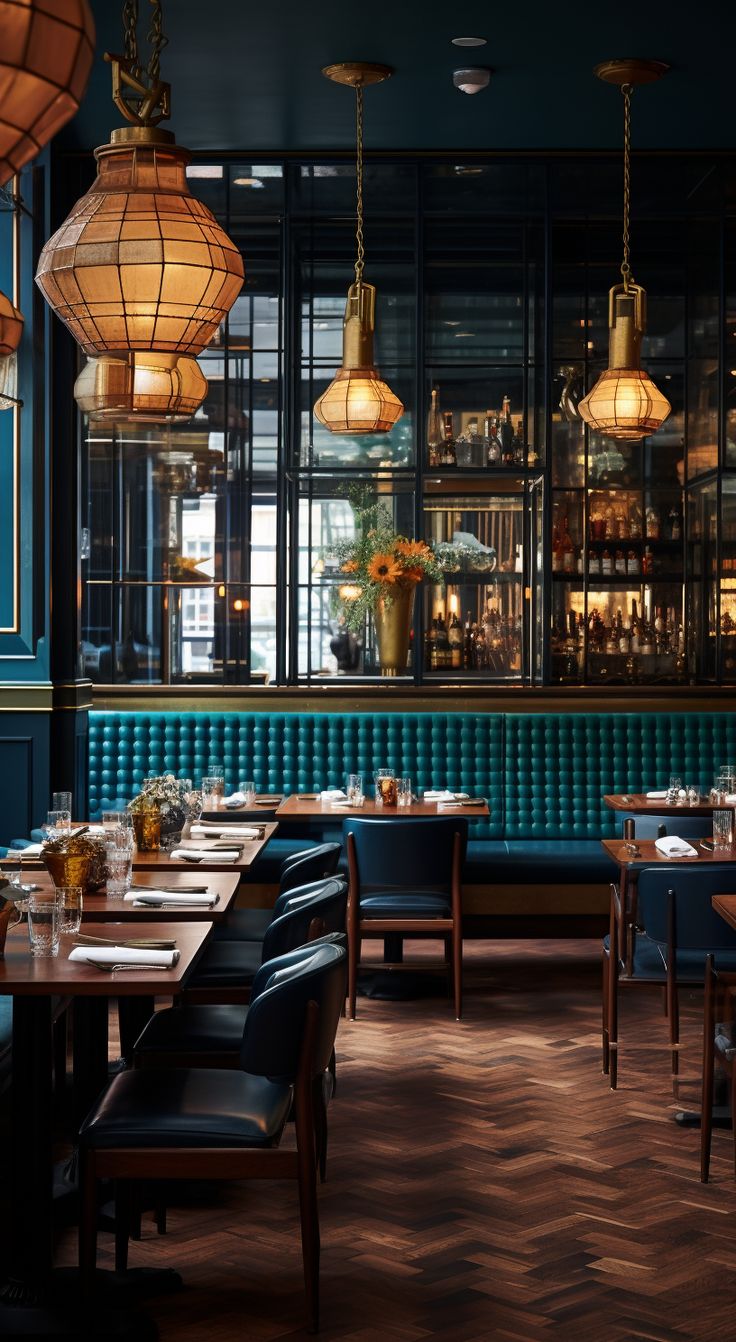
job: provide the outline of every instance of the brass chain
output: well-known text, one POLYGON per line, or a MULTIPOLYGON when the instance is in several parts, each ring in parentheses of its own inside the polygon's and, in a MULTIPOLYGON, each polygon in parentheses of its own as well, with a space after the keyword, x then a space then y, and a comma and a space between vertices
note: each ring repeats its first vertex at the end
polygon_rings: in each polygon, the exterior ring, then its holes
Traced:
POLYGON ((160 73, 160 62, 161 52, 169 42, 163 31, 162 0, 151 0, 153 7, 153 13, 147 39, 152 46, 152 51, 147 70, 152 86, 157 83, 160 73))
POLYGON ((124 48, 126 61, 130 62, 130 67, 133 74, 137 75, 141 72, 138 60, 137 37, 138 9, 138 0, 124 0, 122 13, 123 19, 125 47, 124 48))
POLYGON ((630 163, 631 141, 631 97, 633 89, 632 85, 624 83, 621 87, 624 103, 624 136, 623 191, 623 257, 621 267, 621 274, 623 279, 624 291, 628 292, 629 286, 634 283, 630 262, 630 163))
POLYGON ((361 84, 356 84, 356 165, 357 187, 356 232, 357 252, 355 266, 355 279, 357 285, 361 284, 364 267, 363 211, 363 88, 361 84))

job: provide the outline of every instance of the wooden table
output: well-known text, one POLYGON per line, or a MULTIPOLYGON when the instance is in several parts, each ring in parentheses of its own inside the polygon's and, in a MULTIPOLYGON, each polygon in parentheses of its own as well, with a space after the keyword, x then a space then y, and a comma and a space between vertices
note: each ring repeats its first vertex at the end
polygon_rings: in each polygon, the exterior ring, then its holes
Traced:
POLYGON ((712 897, 712 906, 716 911, 730 926, 736 930, 736 895, 732 894, 720 894, 712 897))
POLYGON ((201 819, 218 822, 223 819, 226 823, 234 821, 242 822, 244 818, 251 819, 255 821, 262 820, 264 815, 275 813, 278 807, 284 799, 284 794, 257 794, 255 802, 249 805, 244 803, 237 807, 226 807, 222 805, 215 809, 207 809, 202 811, 201 819))
POLYGON ((733 803, 717 805, 703 797, 695 806, 684 803, 669 803, 664 799, 647 799, 645 794, 606 794, 603 798, 605 805, 613 811, 632 814, 675 815, 711 815, 714 809, 733 809, 733 803))
MULTIPOLYGON (((7 1235, 8 1276, 0 1292, 0 1336, 29 1332, 39 1336, 90 1336, 81 1320, 76 1332, 74 1312, 80 1305, 74 1293, 60 1314, 49 1304, 53 1249, 52 1000, 55 995, 74 999, 74 1087, 83 1087, 85 1103, 89 1106, 107 1081, 107 1011, 109 998, 156 994, 177 995, 211 934, 212 922, 177 923, 140 921, 141 936, 175 938, 181 955, 173 969, 109 972, 67 959, 74 937, 63 937, 58 958, 30 956, 27 925, 22 924, 9 933, 0 967, 0 995, 13 995, 12 1091, 11 1095, 13 1148, 9 1166, 12 1220, 7 1235)), ((87 924, 87 933, 109 937, 114 934, 115 923, 87 924)), ((135 921, 127 919, 119 924, 121 937, 135 936, 135 921)), ((131 1337, 135 1334, 136 1319, 131 1319, 131 1337)))
POLYGON ((471 806, 460 804, 450 805, 432 802, 416 802, 407 807, 397 807, 377 806, 374 798, 366 798, 363 807, 335 806, 322 802, 313 794, 291 794, 279 807, 275 814, 279 820, 300 819, 338 819, 345 816, 352 817, 391 819, 424 819, 462 816, 471 819, 481 819, 489 816, 489 809, 486 801, 481 805, 471 806))
MULTIPOLYGON (((164 888, 161 878, 149 871, 135 874, 134 885, 153 890, 160 888, 175 890, 199 883, 207 885, 210 892, 219 894, 219 902, 212 908, 182 906, 163 910, 152 907, 136 907, 119 896, 109 896, 103 891, 83 895, 83 917, 85 921, 117 921, 130 919, 165 922, 169 920, 220 922, 224 919, 235 899, 241 876, 237 871, 207 874, 207 881, 197 882, 187 871, 177 871, 167 875, 164 888)), ((53 885, 49 872, 43 870, 33 874, 33 883, 48 889, 53 885)))
MULTIPOLYGON (((233 862, 217 861, 217 853, 213 852, 210 857, 196 863, 173 858, 170 853, 161 850, 153 852, 135 851, 133 861, 133 873, 154 872, 166 875, 167 880, 172 873, 187 873, 190 879, 196 873, 240 873, 249 870, 275 833, 279 826, 273 822, 263 822, 264 839, 245 840, 233 840, 234 844, 242 845, 241 855, 233 862)), ((23 869, 32 872, 46 869, 40 855, 22 862, 23 869)), ((198 840, 186 840, 180 847, 198 848, 198 840)), ((13 858, 0 859, 0 869, 13 864, 13 858)), ((16 864, 18 856, 22 857, 22 849, 15 856, 16 864)))

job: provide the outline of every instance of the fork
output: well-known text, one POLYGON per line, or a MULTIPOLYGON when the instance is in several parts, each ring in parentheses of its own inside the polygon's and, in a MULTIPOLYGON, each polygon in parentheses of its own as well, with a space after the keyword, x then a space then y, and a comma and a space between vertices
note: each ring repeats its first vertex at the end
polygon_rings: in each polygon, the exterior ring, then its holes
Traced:
POLYGON ((166 970, 174 966, 156 965, 148 963, 144 964, 125 963, 115 964, 102 963, 88 959, 86 963, 97 970, 112 973, 124 970, 134 971, 151 970, 166 970))

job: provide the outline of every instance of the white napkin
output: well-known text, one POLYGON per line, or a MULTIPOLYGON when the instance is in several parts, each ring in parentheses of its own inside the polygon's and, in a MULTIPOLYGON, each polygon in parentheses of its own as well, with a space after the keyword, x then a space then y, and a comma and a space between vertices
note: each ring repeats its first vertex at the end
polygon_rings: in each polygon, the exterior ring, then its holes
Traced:
POLYGON ((214 860, 218 863, 229 863, 237 861, 240 856, 240 852, 236 850, 219 850, 191 848, 181 848, 173 851, 170 856, 174 859, 189 859, 197 861, 208 860, 214 860))
POLYGON ((32 843, 20 850, 12 849, 8 849, 8 857, 14 857, 27 858, 41 856, 44 846, 40 843, 32 843))
POLYGON ((338 808, 357 809, 364 806, 365 798, 363 795, 359 801, 350 801, 346 798, 345 800, 334 800, 329 803, 333 808, 338 808))
POLYGON ((662 791, 650 791, 645 794, 646 800, 666 800, 668 794, 666 790, 662 791))
POLYGON ((424 800, 431 803, 440 802, 453 802, 457 799, 454 793, 446 789, 444 790, 425 790, 423 796, 424 800))
POLYGON ((170 968, 178 962, 181 953, 178 949, 156 950, 117 946, 94 946, 86 947, 78 946, 69 953, 69 960, 83 963, 118 964, 142 964, 170 968))
POLYGON ((245 794, 239 791, 237 791, 228 797, 223 798, 223 804, 227 807, 237 808, 245 804, 245 794))
POLYGON ((687 841, 675 836, 667 836, 655 840, 655 846, 662 855, 669 858, 674 857, 698 857, 697 851, 687 841))
POLYGON ((219 895, 202 892, 195 893, 182 891, 153 889, 149 891, 139 890, 125 894, 123 898, 125 902, 131 903, 135 906, 159 906, 163 904, 177 904, 183 907, 214 907, 219 901, 219 895))
POLYGON ((224 840, 237 838, 254 839, 260 838, 261 832, 260 828, 243 826, 229 825, 222 831, 213 830, 211 826, 192 825, 190 833, 194 837, 201 839, 213 839, 224 840))
POLYGON ((347 801, 347 794, 342 789, 332 789, 330 790, 323 790, 320 794, 320 799, 323 801, 330 802, 347 801))

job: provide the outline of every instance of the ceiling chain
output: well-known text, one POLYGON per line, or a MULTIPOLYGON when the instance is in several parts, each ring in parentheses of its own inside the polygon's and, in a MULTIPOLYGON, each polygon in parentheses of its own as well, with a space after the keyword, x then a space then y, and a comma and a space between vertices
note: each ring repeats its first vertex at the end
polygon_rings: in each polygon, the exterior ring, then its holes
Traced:
POLYGON ((621 272, 625 293, 634 282, 630 264, 630 163, 631 141, 631 97, 633 90, 632 84, 622 84, 621 89, 624 102, 624 124, 623 199, 623 257, 621 267, 621 272))
POLYGON ((359 82, 356 86, 356 167, 357 187, 356 232, 357 252, 355 266, 355 278, 356 284, 361 285, 364 265, 363 214, 363 87, 359 82))
MULTIPOLYGON (((147 38, 152 50, 146 71, 152 87, 158 82, 160 74, 160 63, 161 53, 169 41, 163 30, 162 0, 151 0, 153 12, 147 38)), ((139 79, 143 71, 138 56, 137 28, 139 15, 139 0, 124 0, 122 13, 125 39, 125 58, 133 75, 139 79)))

